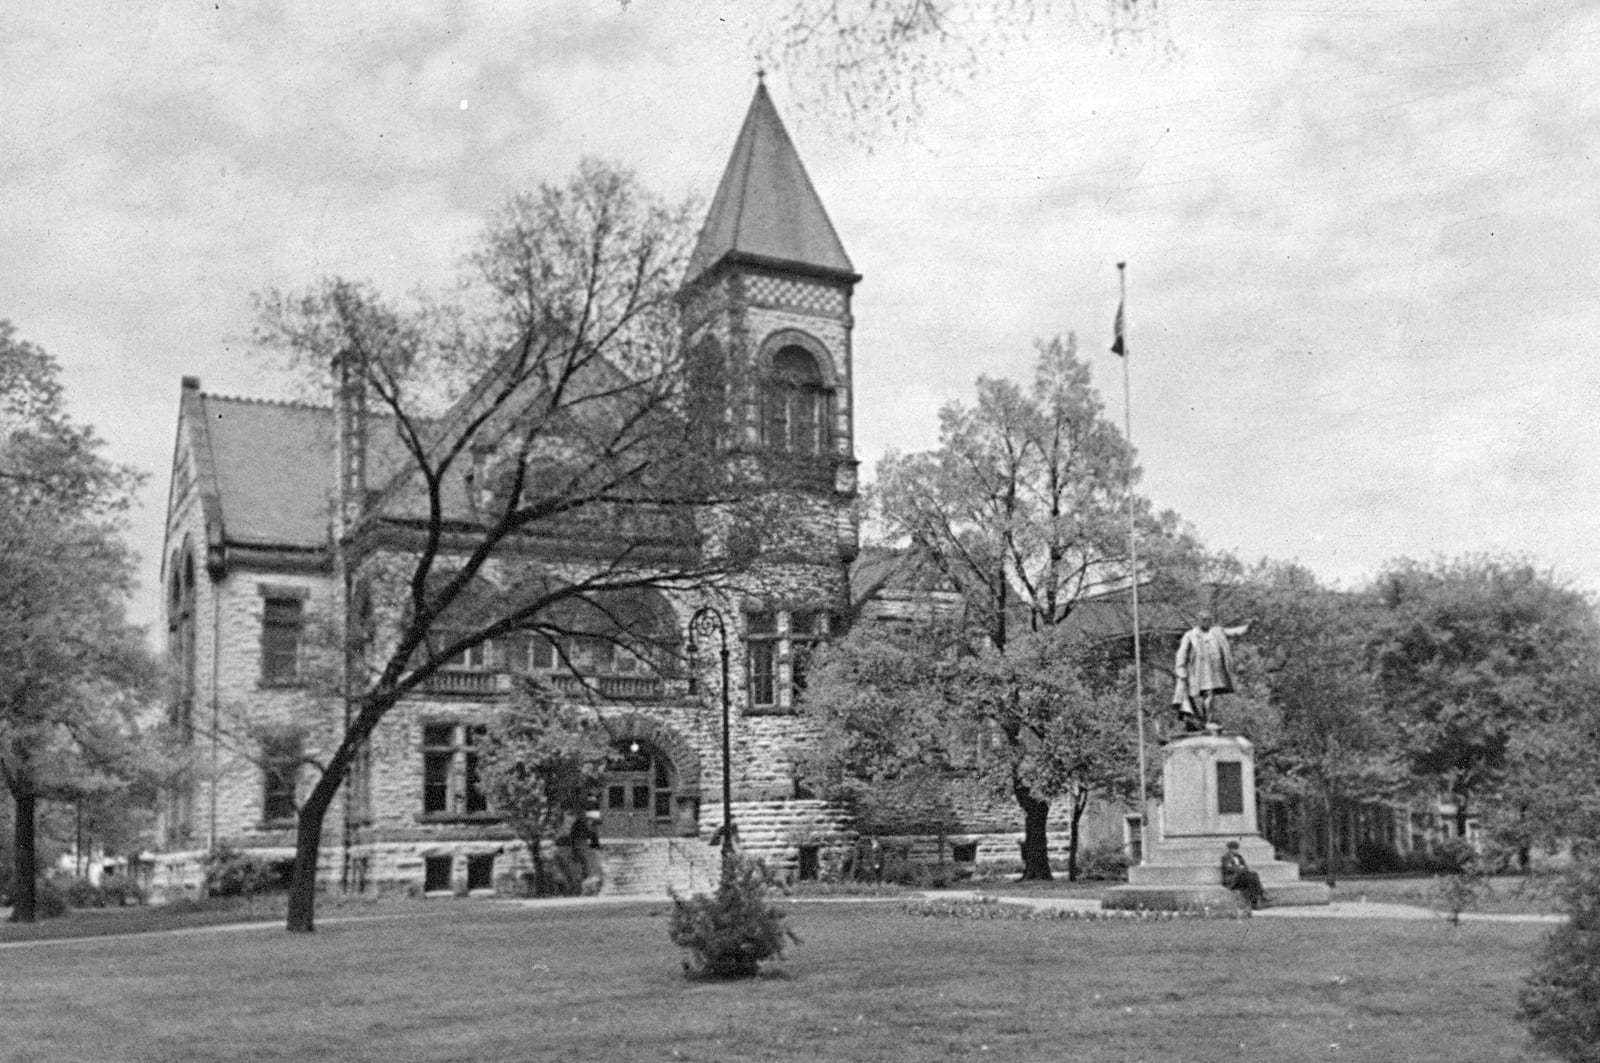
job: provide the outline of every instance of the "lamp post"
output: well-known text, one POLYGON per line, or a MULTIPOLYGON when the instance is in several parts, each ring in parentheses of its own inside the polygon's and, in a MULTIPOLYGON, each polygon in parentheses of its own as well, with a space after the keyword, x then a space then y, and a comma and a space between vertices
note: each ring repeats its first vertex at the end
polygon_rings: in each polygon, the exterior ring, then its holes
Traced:
POLYGON ((695 675, 698 656, 698 639, 708 637, 715 631, 720 643, 722 732, 722 777, 723 823, 720 832, 722 854, 725 861, 733 857, 735 832, 731 808, 731 758, 729 669, 730 653, 725 622, 720 612, 709 605, 698 608, 689 621, 689 650, 691 694, 694 692, 695 675))

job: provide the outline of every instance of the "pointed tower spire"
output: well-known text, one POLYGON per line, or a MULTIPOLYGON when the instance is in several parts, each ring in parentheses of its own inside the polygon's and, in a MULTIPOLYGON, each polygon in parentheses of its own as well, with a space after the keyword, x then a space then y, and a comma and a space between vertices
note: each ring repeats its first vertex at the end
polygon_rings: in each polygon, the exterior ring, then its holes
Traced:
POLYGON ((853 281, 859 280, 765 87, 764 77, 759 77, 755 93, 687 268, 686 283, 691 283, 727 259, 780 267, 853 281))

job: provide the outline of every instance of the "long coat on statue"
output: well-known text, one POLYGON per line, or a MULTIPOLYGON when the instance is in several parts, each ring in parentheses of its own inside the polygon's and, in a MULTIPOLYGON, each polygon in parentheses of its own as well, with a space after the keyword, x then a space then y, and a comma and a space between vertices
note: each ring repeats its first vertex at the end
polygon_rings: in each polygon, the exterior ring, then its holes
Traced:
POLYGON ((1192 628, 1182 637, 1175 659, 1176 686, 1172 703, 1180 704, 1206 693, 1230 693, 1234 690, 1231 651, 1228 636, 1243 634, 1246 628, 1223 628, 1218 624, 1206 629, 1192 628))

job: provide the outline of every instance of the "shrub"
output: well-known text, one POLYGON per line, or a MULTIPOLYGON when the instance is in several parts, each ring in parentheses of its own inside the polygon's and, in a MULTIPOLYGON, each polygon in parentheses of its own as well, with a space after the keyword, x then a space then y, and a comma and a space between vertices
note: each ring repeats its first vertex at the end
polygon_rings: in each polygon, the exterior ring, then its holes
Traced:
POLYGON ((209 852, 204 859, 206 894, 213 897, 248 896, 284 888, 287 883, 285 864, 292 870, 292 861, 270 861, 226 847, 220 847, 209 852))
POLYGON ((37 882, 35 897, 35 918, 41 919, 59 918, 66 915, 69 907, 66 895, 49 879, 41 879, 37 882))
POLYGON ((1404 867, 1400 855, 1393 845, 1378 840, 1363 840, 1357 844, 1355 854, 1358 871, 1363 874, 1391 874, 1400 872, 1404 867))
POLYGON ((1432 849, 1425 851, 1413 851, 1402 860, 1402 870, 1435 874, 1456 874, 1475 864, 1476 852, 1471 843, 1463 839, 1453 839, 1441 843, 1432 849))
POLYGON ((1088 849, 1079 857, 1079 880, 1085 881, 1125 882, 1131 861, 1120 845, 1111 844, 1088 849))
POLYGON ((1444 913, 1451 926, 1459 925, 1462 912, 1475 906, 1489 892, 1489 884, 1481 871, 1470 863, 1459 871, 1440 876, 1435 882, 1433 892, 1437 907, 1444 913))
POLYGON ((673 944, 690 950, 695 963, 684 962, 685 971, 690 975, 724 978, 750 977, 758 973, 761 962, 780 957, 786 939, 799 944, 799 939, 784 924, 785 915, 768 901, 765 869, 759 862, 734 857, 724 862, 721 882, 715 895, 696 894, 686 900, 672 892, 673 909, 669 932, 673 944))
POLYGON ((1547 1051, 1572 1063, 1600 1063, 1600 860, 1589 859, 1572 867, 1564 886, 1564 899, 1569 919, 1549 935, 1520 996, 1519 1017, 1527 1024, 1534 1041, 1547 1051))
POLYGON ((102 908, 107 906, 108 900, 106 893, 99 887, 87 879, 81 878, 73 878, 66 883, 65 896, 67 902, 73 909, 102 908))
POLYGON ((102 881, 100 889, 107 905, 119 907, 133 905, 142 905, 148 903, 148 896, 137 884, 125 877, 119 876, 110 882, 102 881))

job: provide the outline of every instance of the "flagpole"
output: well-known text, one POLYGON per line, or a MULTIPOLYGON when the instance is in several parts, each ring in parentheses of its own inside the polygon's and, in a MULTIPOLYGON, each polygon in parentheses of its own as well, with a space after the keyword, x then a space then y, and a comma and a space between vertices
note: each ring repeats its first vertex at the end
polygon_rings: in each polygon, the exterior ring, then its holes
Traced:
POLYGON ((1143 712, 1142 647, 1139 600, 1139 581, 1133 469, 1133 440, 1131 428, 1131 374, 1124 313, 1126 297, 1126 262, 1118 262, 1119 278, 1119 302, 1116 320, 1114 351, 1120 355, 1123 365, 1128 529, 1131 581, 1131 593, 1135 674, 1135 713, 1137 725, 1140 823, 1140 863, 1147 862, 1150 849, 1151 827, 1149 812, 1145 724, 1143 712))

